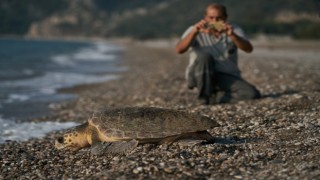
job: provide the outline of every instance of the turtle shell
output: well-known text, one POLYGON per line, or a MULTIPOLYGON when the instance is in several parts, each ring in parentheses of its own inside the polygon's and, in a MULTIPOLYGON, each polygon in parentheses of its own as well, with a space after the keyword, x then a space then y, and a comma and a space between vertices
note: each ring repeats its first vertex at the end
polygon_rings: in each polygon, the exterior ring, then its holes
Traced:
POLYGON ((208 25, 210 27, 208 28, 214 29, 218 31, 222 31, 225 27, 224 23, 222 21, 218 21, 213 23, 212 23, 208 25))
POLYGON ((90 124, 96 127, 99 131, 101 133, 110 138, 121 139, 140 139, 163 138, 169 136, 177 135, 190 132, 194 132, 206 130, 220 125, 214 120, 206 116, 194 113, 190 113, 183 111, 169 109, 150 107, 126 107, 124 108, 111 108, 99 113, 94 113, 93 117, 88 120, 90 124))

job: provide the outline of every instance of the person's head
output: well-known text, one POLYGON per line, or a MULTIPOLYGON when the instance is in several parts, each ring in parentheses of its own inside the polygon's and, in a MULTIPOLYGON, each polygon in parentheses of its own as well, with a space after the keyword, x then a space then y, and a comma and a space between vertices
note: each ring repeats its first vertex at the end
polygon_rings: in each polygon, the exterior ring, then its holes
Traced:
POLYGON ((227 17, 228 17, 227 12, 227 10, 225 6, 221 4, 215 3, 213 3, 208 5, 205 11, 205 15, 204 17, 205 21, 210 22, 222 21, 226 21, 227 17))

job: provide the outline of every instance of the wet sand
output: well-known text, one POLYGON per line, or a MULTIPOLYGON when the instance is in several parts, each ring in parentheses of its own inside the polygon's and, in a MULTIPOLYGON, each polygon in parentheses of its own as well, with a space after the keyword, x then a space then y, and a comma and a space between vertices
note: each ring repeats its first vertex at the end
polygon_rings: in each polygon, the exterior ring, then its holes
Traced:
POLYGON ((320 177, 320 80, 319 42, 254 42, 255 47, 254 54, 240 54, 239 64, 243 77, 258 88, 264 97, 257 100, 244 101, 232 104, 222 104, 210 106, 203 106, 197 100, 196 90, 188 90, 185 83, 184 72, 187 62, 187 55, 175 55, 174 50, 174 42, 168 41, 161 41, 139 42, 133 41, 123 42, 115 41, 127 47, 123 66, 129 67, 128 71, 124 72, 120 79, 99 84, 78 86, 73 88, 60 90, 65 93, 79 93, 79 98, 74 101, 50 105, 54 113, 52 116, 35 119, 33 121, 70 121, 83 122, 95 112, 109 107, 146 106, 163 107, 207 114, 223 126, 208 130, 219 141, 213 144, 184 147, 174 144, 170 146, 143 145, 124 155, 110 155, 94 156, 87 149, 77 152, 59 151, 53 148, 53 140, 63 132, 53 132, 44 138, 31 140, 26 142, 10 142, 0 145, 0 179, 27 179, 31 178, 42 179, 59 179, 63 178, 86 179, 90 178, 113 179, 117 178, 128 179, 136 178, 149 179, 206 178, 218 179, 222 178, 245 179, 282 179, 286 178, 299 179, 315 179, 320 177))

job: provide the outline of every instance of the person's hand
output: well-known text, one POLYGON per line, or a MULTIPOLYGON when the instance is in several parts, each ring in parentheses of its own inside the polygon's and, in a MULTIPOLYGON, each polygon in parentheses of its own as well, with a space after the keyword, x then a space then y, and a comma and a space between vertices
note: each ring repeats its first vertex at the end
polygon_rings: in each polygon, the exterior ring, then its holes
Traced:
POLYGON ((209 30, 206 26, 207 22, 204 20, 202 20, 200 21, 194 25, 194 29, 197 33, 198 32, 210 33, 210 28, 209 30))
POLYGON ((233 25, 229 25, 231 24, 225 22, 224 24, 225 26, 224 30, 225 32, 228 36, 232 36, 234 34, 234 30, 232 26, 233 25))

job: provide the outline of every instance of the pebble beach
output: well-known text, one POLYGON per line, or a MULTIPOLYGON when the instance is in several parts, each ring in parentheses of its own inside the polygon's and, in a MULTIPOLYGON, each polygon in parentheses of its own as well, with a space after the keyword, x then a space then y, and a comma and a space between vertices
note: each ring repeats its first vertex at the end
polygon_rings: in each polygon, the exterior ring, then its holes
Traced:
POLYGON ((174 52, 175 41, 168 40, 150 41, 114 40, 115 43, 125 47, 124 61, 120 66, 127 67, 127 71, 120 73, 120 78, 103 83, 78 86, 66 89, 61 89, 59 92, 77 94, 78 98, 71 101, 49 104, 53 114, 32 120, 36 122, 50 121, 83 123, 95 112, 111 107, 141 106, 146 107, 162 107, 208 115, 222 126, 207 130, 217 139, 217 143, 189 146, 185 146, 175 143, 169 146, 148 144, 139 146, 133 150, 123 155, 113 155, 105 154, 98 156, 90 154, 90 150, 84 149, 77 152, 58 150, 54 149, 54 139, 64 132, 58 131, 50 133, 44 138, 35 138, 25 142, 10 141, 0 145, 0 179, 181 179, 320 179, 320 50, 320 42, 294 41, 253 41, 255 49, 252 54, 239 53, 239 66, 245 79, 256 86, 264 96, 258 100, 243 101, 232 104, 202 105, 197 99, 197 91, 187 89, 185 79, 185 69, 188 63, 188 54, 178 55, 174 52))

